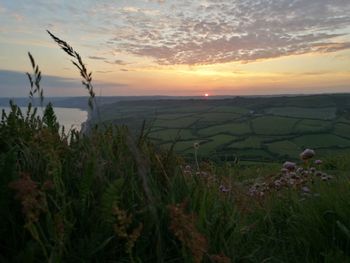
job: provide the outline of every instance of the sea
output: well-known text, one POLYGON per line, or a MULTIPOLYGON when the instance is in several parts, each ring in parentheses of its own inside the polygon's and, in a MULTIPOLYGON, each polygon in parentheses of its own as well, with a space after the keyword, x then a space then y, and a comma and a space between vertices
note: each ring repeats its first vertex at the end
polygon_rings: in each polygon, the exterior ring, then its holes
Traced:
MULTIPOLYGON (((55 113, 60 126, 64 126, 66 132, 74 128, 74 129, 81 130, 81 125, 87 120, 88 116, 88 112, 77 108, 54 107, 54 111, 55 113)), ((0 106, 1 111, 3 108, 7 114, 10 110, 10 107, 4 107, 0 106)), ((39 106, 38 108, 38 113, 41 117, 43 112, 43 111, 39 106)), ((21 111, 25 114, 26 113, 27 109, 26 107, 21 107, 21 111)), ((1 112, 0 115, 1 117, 1 112)))

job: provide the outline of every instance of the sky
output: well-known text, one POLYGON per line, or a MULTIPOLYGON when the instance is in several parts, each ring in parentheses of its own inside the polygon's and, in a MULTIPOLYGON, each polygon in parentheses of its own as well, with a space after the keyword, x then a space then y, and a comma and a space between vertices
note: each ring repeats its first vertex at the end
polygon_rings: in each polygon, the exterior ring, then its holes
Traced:
POLYGON ((27 52, 31 52, 43 74, 42 85, 46 96, 79 96, 88 94, 82 86, 79 74, 68 57, 55 43, 45 31, 50 30, 53 34, 69 43, 82 57, 87 67, 92 73, 95 94, 104 96, 147 95, 199 96, 207 93, 211 95, 248 95, 295 94, 350 92, 350 0, 136 0, 78 0, 61 1, 53 0, 0 0, 0 97, 20 97, 28 95, 30 85, 24 72, 32 72, 27 52))

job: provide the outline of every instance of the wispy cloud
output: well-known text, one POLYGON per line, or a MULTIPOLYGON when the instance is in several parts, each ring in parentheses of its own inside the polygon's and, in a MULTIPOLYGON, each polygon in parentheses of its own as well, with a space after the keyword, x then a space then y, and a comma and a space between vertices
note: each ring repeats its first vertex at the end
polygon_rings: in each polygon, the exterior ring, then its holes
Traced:
POLYGON ((142 8, 132 9, 128 8, 119 10, 122 22, 115 32, 115 37, 108 40, 119 50, 139 56, 145 56, 153 58, 157 63, 166 65, 177 64, 207 64, 237 61, 247 62, 284 56, 317 52, 328 53, 350 48, 350 42, 346 40, 350 33, 344 31, 350 24, 350 1, 344 0, 283 0, 277 1, 255 0, 217 0, 195 1, 177 0, 179 1, 164 2, 168 9, 176 11, 156 13, 151 14, 150 10, 142 8))
POLYGON ((165 2, 165 0, 148 0, 148 2, 153 2, 161 4, 164 4, 165 2))
POLYGON ((114 71, 108 70, 99 70, 95 72, 100 73, 104 74, 107 73, 111 73, 114 71))
MULTIPOLYGON (((0 7, 0 14, 4 10, 10 14, 16 14, 18 19, 24 19, 31 24, 31 28, 37 28, 39 23, 47 27, 54 26, 56 32, 72 35, 91 48, 109 48, 111 53, 116 50, 125 55, 148 57, 161 65, 183 64, 188 65, 221 63, 238 61, 246 62, 292 55, 311 53, 326 53, 349 49, 350 45, 350 0, 203 0, 199 1, 181 0, 166 1, 162 0, 118 1, 107 0, 101 1, 51 1, 37 0, 35 5, 23 0, 19 0, 21 8, 17 8, 13 1, 6 0, 0 7), (33 11, 39 16, 33 17, 33 11)), ((125 61, 117 60, 106 60, 99 56, 92 56, 91 59, 103 60, 110 64, 125 65, 125 61)))
MULTIPOLYGON (((27 96, 29 92, 29 84, 27 76, 23 72, 7 70, 0 70, 0 93, 2 97, 12 96, 12 94, 16 94, 18 96, 27 96)), ((41 86, 45 89, 44 90, 45 95, 52 95, 52 91, 59 90, 64 94, 67 92, 72 93, 84 95, 86 92, 82 86, 80 80, 78 79, 60 77, 56 76, 44 75, 41 82, 41 86)), ((118 88, 126 88, 129 86, 127 84, 119 83, 114 83, 98 81, 95 81, 95 88, 109 89, 118 88)), ((107 71, 103 72, 98 73, 107 73, 107 71)), ((61 95, 59 94, 53 94, 56 95, 61 95)))
POLYGON ((105 62, 109 64, 122 65, 127 65, 127 63, 125 61, 117 59, 118 60, 111 61, 105 60, 105 62))
POLYGON ((105 60, 106 58, 105 57, 95 56, 90 56, 87 58, 95 60, 105 60))
MULTIPOLYGON (((11 94, 17 94, 17 96, 27 96, 29 92, 29 84, 27 76, 22 72, 7 70, 0 70, 0 80, 1 78, 0 87, 0 92, 2 96, 11 96, 11 94)), ((50 89, 54 88, 73 89, 79 87, 80 89, 80 82, 75 79, 44 75, 41 82, 42 87, 44 87, 45 93, 50 93, 50 89)))

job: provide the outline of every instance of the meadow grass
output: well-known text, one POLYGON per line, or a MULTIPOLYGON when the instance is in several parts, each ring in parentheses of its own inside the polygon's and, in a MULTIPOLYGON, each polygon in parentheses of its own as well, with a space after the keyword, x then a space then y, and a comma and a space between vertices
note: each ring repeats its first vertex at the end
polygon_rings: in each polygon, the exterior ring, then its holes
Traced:
MULTIPOLYGON (((151 143, 144 131, 136 137, 131 135, 127 127, 91 125, 85 133, 73 130, 69 137, 61 132, 51 105, 44 107, 44 115, 40 118, 36 113, 37 109, 28 105, 28 112, 23 112, 11 102, 11 113, 3 113, 0 125, 0 249, 0 262, 240 262, 350 262, 350 206, 349 155, 331 157, 312 171, 312 160, 299 164, 298 172, 291 170, 280 173, 279 167, 271 166, 267 171, 255 166, 242 168, 237 160, 231 163, 217 164, 209 160, 196 163, 183 160, 170 149, 165 151, 157 148, 151 143)), ((82 74, 90 80, 84 84, 90 94, 89 105, 94 109, 91 76, 82 74)), ((83 71, 83 63, 78 53, 71 51, 83 71)), ((54 40, 64 49, 70 46, 55 36, 54 40)))
POLYGON ((269 116, 262 116, 264 117, 259 117, 253 120, 252 121, 252 125, 253 129, 256 134, 265 135, 272 135, 279 134, 281 135, 290 134, 293 129, 293 128, 297 121, 296 119, 289 118, 285 117, 269 116), (279 125, 275 125, 277 122, 279 125))

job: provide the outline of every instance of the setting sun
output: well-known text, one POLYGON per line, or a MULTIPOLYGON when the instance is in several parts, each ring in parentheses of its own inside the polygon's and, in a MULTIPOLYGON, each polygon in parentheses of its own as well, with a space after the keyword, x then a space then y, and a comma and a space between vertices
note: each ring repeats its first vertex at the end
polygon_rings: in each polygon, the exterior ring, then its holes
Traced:
POLYGON ((209 94, 207 93, 204 94, 205 97, 209 97, 209 94))

